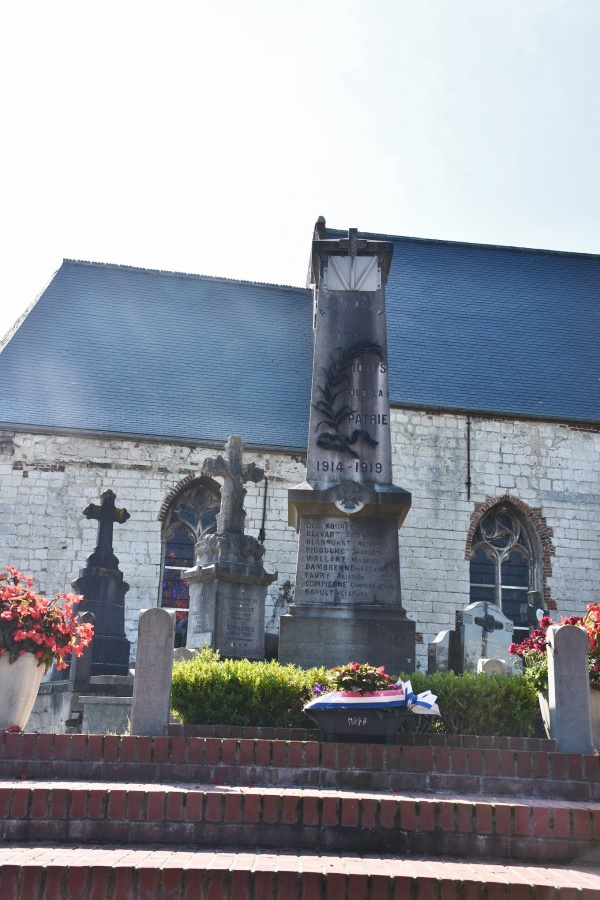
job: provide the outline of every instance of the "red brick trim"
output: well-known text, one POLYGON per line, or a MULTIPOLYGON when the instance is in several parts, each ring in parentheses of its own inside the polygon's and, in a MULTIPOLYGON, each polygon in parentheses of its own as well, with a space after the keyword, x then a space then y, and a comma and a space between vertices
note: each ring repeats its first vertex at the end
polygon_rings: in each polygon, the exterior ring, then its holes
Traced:
MULTIPOLYGON (((347 744, 240 738, 194 737, 151 737, 139 736, 0 733, 0 779, 84 780, 162 784, 177 782, 190 784, 317 788, 394 792, 402 790, 449 793, 524 796, 587 802, 600 800, 600 757, 550 752, 544 742, 521 738, 508 738, 456 736, 466 746, 440 746, 432 734, 430 746, 347 744)), ((0 813, 7 796, 0 791, 0 813)))
POLYGON ((543 590, 544 601, 547 608, 553 608, 549 587, 547 581, 552 573, 551 557, 556 554, 552 539, 554 530, 548 526, 546 519, 543 515, 541 508, 532 508, 518 498, 507 494, 496 497, 487 497, 485 501, 476 503, 472 514, 465 547, 465 559, 470 561, 471 557, 473 536, 483 516, 493 507, 504 504, 510 504, 524 516, 530 524, 540 540, 542 552, 543 590))
POLYGON ((185 491, 195 484, 201 484, 220 497, 220 484, 207 476, 200 476, 193 474, 189 474, 177 483, 177 484, 166 496, 161 506, 158 516, 159 521, 164 522, 167 516, 170 507, 176 498, 185 491))

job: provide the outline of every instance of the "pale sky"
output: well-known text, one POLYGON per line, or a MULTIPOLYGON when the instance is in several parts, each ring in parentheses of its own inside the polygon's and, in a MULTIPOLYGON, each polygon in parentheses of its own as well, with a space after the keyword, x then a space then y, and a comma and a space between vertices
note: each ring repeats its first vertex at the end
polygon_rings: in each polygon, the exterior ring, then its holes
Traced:
POLYGON ((0 336, 52 278, 63 257, 296 285, 304 284, 313 223, 322 214, 331 226, 384 233, 600 253, 600 0, 204 0, 0 0, 0 336))

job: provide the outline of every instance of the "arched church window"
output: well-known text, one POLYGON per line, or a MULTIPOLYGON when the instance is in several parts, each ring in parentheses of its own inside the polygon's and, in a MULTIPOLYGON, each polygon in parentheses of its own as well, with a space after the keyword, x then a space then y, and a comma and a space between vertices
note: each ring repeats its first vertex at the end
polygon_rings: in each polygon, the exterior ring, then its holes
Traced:
POLYGON ((508 505, 492 508, 482 519, 473 537, 470 567, 470 602, 485 601, 496 603, 514 624, 514 641, 520 641, 529 634, 527 615, 528 593, 536 590, 536 559, 530 535, 517 511, 508 505))
POLYGON ((220 504, 218 486, 207 479, 199 479, 174 498, 165 517, 163 529, 163 564, 161 584, 161 606, 177 609, 177 628, 185 623, 187 610, 189 606, 189 588, 183 577, 183 572, 194 565, 194 555, 195 545, 203 535, 216 530, 216 518, 220 504))

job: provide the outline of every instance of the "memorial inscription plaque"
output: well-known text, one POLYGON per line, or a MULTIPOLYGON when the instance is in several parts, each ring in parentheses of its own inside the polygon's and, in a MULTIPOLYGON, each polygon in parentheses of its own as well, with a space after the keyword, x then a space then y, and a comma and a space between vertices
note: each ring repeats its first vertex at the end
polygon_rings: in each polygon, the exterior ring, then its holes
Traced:
POLYGON ((307 481, 289 491, 289 520, 300 532, 294 604, 281 620, 279 660, 304 665, 339 665, 354 659, 385 665, 390 671, 411 671, 414 664, 414 624, 407 619, 401 602, 398 531, 410 507, 411 494, 393 485, 392 476, 385 292, 392 253, 391 243, 359 239, 356 229, 350 229, 347 240, 313 240, 312 263, 315 287, 315 343, 307 461, 307 481))

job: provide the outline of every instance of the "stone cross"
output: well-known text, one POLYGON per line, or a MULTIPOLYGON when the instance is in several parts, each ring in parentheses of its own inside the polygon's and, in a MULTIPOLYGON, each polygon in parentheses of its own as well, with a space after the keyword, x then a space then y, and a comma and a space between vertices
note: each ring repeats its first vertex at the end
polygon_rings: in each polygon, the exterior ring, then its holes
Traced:
POLYGON ((230 533, 243 534, 245 517, 244 502, 246 491, 243 485, 247 482, 259 483, 264 478, 264 471, 253 463, 244 465, 242 461, 243 455, 243 442, 241 437, 233 435, 228 438, 225 448, 227 459, 220 455, 212 459, 206 459, 202 467, 202 473, 223 478, 223 482, 220 511, 217 517, 217 533, 230 533))
POLYGON ((124 524, 131 516, 125 508, 115 508, 116 493, 109 489, 100 494, 101 506, 92 503, 87 506, 83 513, 86 518, 98 520, 99 524, 98 529, 97 545, 94 551, 87 558, 87 565, 96 567, 117 570, 119 562, 118 558, 114 555, 112 543, 113 537, 113 522, 124 524))
POLYGON ((486 608, 486 615, 482 617, 476 617, 474 620, 475 624, 480 625, 484 632, 491 633, 495 630, 503 630, 503 624, 495 619, 491 614, 488 613, 486 608))

